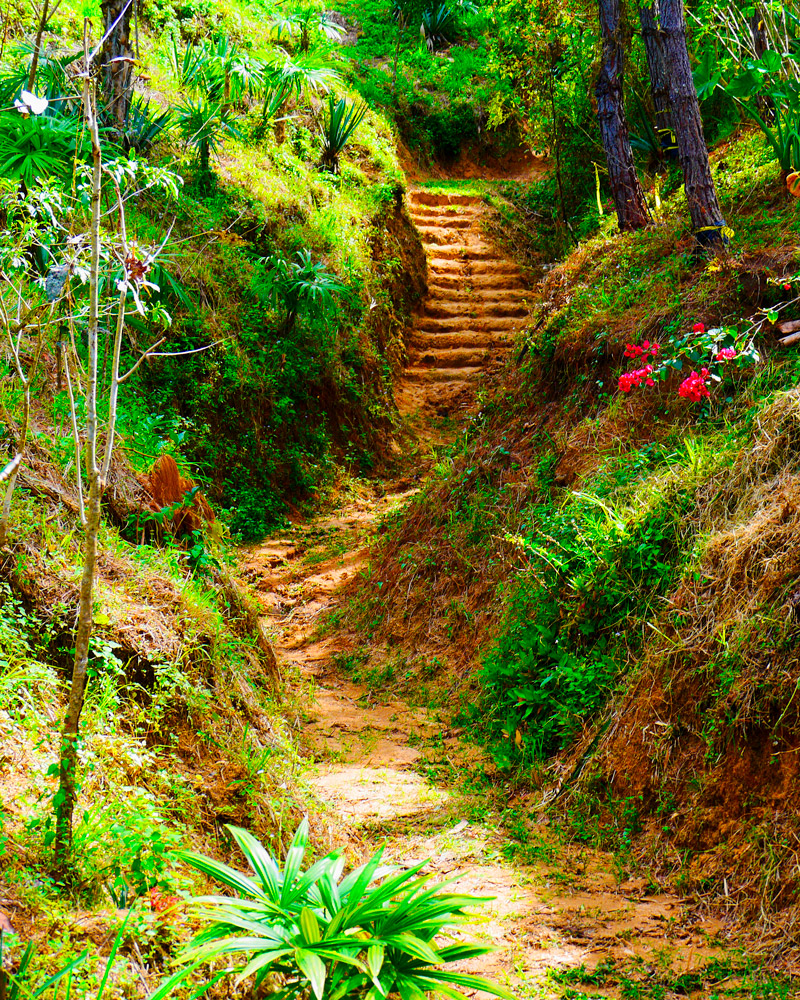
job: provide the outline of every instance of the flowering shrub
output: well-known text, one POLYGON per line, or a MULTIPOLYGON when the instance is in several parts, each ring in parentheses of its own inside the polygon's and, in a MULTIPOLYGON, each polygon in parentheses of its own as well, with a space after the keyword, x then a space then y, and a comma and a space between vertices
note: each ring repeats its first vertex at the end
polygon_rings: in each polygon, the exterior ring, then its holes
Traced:
POLYGON ((700 401, 704 398, 710 396, 707 380, 710 374, 707 368, 702 368, 700 373, 692 371, 690 375, 681 384, 678 391, 680 396, 695 401, 700 401))
POLYGON ((677 388, 679 396, 693 402, 699 402, 711 397, 711 383, 722 381, 726 367, 735 362, 737 366, 757 363, 761 358, 751 339, 747 339, 734 328, 716 328, 706 331, 705 326, 699 322, 694 324, 692 332, 672 341, 665 349, 658 343, 646 340, 640 345, 626 344, 625 357, 651 361, 636 369, 619 376, 618 386, 621 392, 628 393, 642 385, 654 386, 657 381, 665 381, 674 371, 681 372, 690 364, 704 363, 699 371, 693 369, 677 388), (655 359, 660 356, 660 360, 654 364, 655 359))

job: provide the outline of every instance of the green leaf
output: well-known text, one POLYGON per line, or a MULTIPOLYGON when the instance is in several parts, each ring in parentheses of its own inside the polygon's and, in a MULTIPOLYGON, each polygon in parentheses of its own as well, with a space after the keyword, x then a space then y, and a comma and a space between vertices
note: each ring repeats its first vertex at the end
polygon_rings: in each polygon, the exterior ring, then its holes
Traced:
POLYGON ((469 989, 487 992, 504 1000, 515 1000, 514 995, 504 987, 492 981, 480 976, 463 973, 450 972, 443 970, 429 970, 425 969, 423 974, 426 979, 453 984, 469 989))
POLYGON ((283 884, 281 891, 280 901, 284 906, 292 897, 292 889, 301 867, 308 841, 309 828, 307 819, 304 819, 298 828, 288 850, 284 867, 283 884))
POLYGON ((295 955, 298 966, 309 982, 317 1000, 322 1000, 326 975, 326 968, 324 963, 317 955, 312 952, 296 948, 295 955))
POLYGON ((273 901, 277 902, 280 894, 280 872, 277 862, 266 850, 260 842, 244 829, 231 825, 225 825, 227 829, 252 867, 262 884, 264 891, 273 901))
POLYGON ((191 851, 180 850, 175 852, 175 856, 194 868, 225 884, 246 896, 252 898, 264 898, 264 892, 253 880, 227 865, 191 851))
POLYGON ((367 967, 373 979, 378 976, 384 963, 385 949, 383 945, 370 945, 367 951, 367 967))
POLYGON ((311 909, 304 906, 300 913, 299 923, 301 932, 307 944, 312 944, 320 940, 321 934, 319 923, 316 916, 311 909))

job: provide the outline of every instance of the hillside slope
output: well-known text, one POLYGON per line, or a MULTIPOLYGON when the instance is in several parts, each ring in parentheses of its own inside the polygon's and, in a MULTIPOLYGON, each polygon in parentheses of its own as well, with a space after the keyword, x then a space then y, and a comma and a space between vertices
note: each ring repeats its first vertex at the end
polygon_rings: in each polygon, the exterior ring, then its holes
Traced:
POLYGON ((351 615, 369 637, 362 655, 391 660, 399 635, 419 666, 433 655, 446 667, 441 682, 462 692, 462 715, 492 747, 501 779, 545 786, 529 799, 531 807, 559 792, 555 811, 579 839, 633 846, 675 884, 747 915, 780 911, 780 932, 794 935, 795 877, 796 648, 797 348, 778 346, 770 316, 796 317, 798 215, 757 135, 747 130, 714 154, 715 175, 738 236, 730 251, 710 258, 694 255, 682 232, 680 196, 673 196, 656 228, 632 235, 602 233, 577 247, 547 273, 536 293, 532 316, 506 369, 494 378, 465 438, 403 513, 387 521, 366 582, 359 587, 351 615), (739 358, 697 403, 677 392, 689 369, 647 386, 642 375, 618 389, 618 378, 656 343, 662 360, 692 350, 687 366, 707 365, 706 331, 721 328, 737 339, 739 358))

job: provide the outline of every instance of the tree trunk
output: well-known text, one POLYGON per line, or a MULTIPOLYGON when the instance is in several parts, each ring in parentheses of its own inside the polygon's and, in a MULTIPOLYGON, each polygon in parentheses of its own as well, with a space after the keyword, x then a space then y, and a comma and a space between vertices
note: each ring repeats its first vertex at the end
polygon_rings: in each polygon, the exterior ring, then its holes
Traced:
POLYGON ((659 13, 664 46, 664 52, 669 78, 669 88, 672 117, 684 180, 685 193, 695 235, 702 246, 722 245, 724 239, 723 230, 725 226, 711 173, 707 146, 704 138, 698 98, 694 84, 687 47, 683 0, 661 0, 659 13))
POLYGON ((750 19, 751 32, 753 40, 754 52, 757 59, 761 59, 768 47, 764 23, 760 10, 756 7, 750 19))
POLYGON ((639 12, 643 38, 651 85, 651 92, 655 114, 656 129, 664 155, 671 159, 677 159, 677 147, 672 122, 669 93, 669 79, 665 60, 662 37, 659 30, 658 17, 658 0, 654 0, 651 6, 640 5, 639 12))
MULTIPOLYGON (((97 458, 98 436, 97 400, 98 384, 98 354, 101 229, 102 161, 96 105, 93 99, 91 78, 88 71, 84 78, 82 99, 88 134, 91 140, 93 161, 91 207, 91 260, 89 274, 89 305, 87 331, 88 345, 88 365, 86 405, 88 505, 82 518, 84 533, 84 553, 72 678, 68 707, 62 731, 59 759, 59 789, 55 799, 56 823, 54 850, 54 874, 63 881, 67 876, 72 850, 72 819, 78 792, 78 746, 80 717, 84 703, 93 615, 93 594, 103 486, 97 458)), ((71 391, 70 397, 76 448, 79 444, 75 419, 74 398, 71 391)), ((84 21, 84 50, 88 68, 88 22, 84 21)), ((78 467, 79 490, 82 495, 80 475, 78 467)))
MULTIPOLYGON (((753 49, 756 59, 761 59, 764 55, 768 48, 768 41, 765 29, 765 25, 760 9, 756 7, 750 19, 750 27, 753 43, 753 49)), ((760 94, 755 98, 759 113, 769 125, 774 121, 774 105, 772 100, 767 94, 760 94)))
POLYGON ((623 102, 624 53, 621 37, 620 14, 620 0, 598 0, 603 48, 602 63, 595 91, 597 100, 600 130, 607 161, 610 185, 616 208, 620 230, 629 231, 641 229, 649 223, 649 215, 634 163, 623 102))
POLYGON ((119 130, 124 129, 132 96, 132 86, 133 68, 135 58, 130 39, 130 26, 134 0, 102 0, 101 5, 103 16, 104 34, 108 34, 103 49, 103 86, 105 103, 119 130))
MULTIPOLYGON (((35 82, 40 54, 42 38, 47 23, 49 4, 49 0, 44 0, 37 32, 30 68, 27 88, 29 92, 34 93, 35 82)), ((6 24, 10 23, 10 12, 7 16, 6 24)))
POLYGON ((78 754, 80 717, 84 703, 88 668, 89 648, 93 619, 94 576, 97 556, 97 542, 100 522, 102 493, 99 470, 90 475, 87 520, 84 531, 84 553, 72 679, 68 707, 62 732, 59 765, 59 789, 56 799, 56 829, 54 858, 55 874, 63 880, 67 877, 72 845, 72 820, 78 793, 78 754))

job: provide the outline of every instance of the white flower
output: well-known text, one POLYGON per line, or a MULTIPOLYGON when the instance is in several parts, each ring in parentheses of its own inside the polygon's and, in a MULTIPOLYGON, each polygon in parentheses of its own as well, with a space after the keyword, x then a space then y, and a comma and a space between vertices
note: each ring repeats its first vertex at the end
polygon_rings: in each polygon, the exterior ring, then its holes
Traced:
POLYGON ((42 114, 48 106, 49 101, 45 98, 41 98, 25 90, 21 91, 21 99, 15 99, 14 103, 16 108, 24 115, 32 114, 37 115, 42 114))

